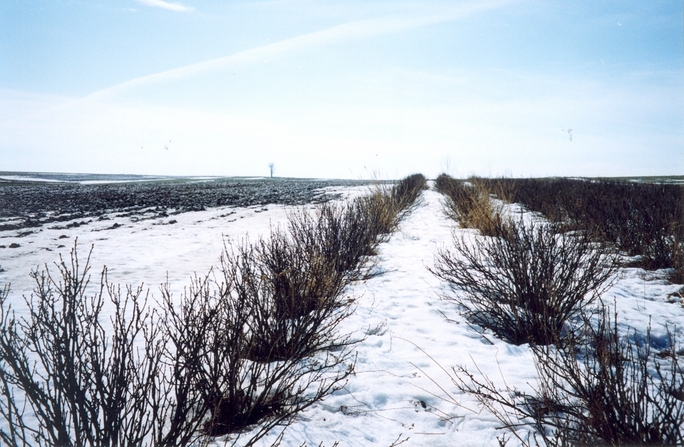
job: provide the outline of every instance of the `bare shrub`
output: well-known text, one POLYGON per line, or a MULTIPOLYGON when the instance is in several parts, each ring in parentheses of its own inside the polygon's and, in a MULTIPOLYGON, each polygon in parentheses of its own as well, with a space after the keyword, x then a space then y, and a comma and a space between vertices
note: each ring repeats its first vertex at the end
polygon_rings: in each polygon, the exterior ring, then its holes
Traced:
POLYGON ((370 234, 375 235, 375 239, 370 247, 368 255, 374 254, 374 249, 378 244, 387 240, 392 232, 396 229, 400 219, 397 207, 391 195, 391 189, 385 190, 379 187, 370 194, 355 199, 354 206, 358 207, 357 215, 359 219, 358 225, 363 225, 367 227, 370 234))
POLYGON ((381 185, 376 186, 369 194, 353 200, 354 216, 357 225, 362 225, 368 229, 375 239, 371 247, 373 249, 381 242, 386 240, 396 228, 403 217, 417 205, 421 191, 427 188, 427 179, 421 174, 415 174, 402 179, 393 186, 381 185))
MULTIPOLYGON (((169 354, 178 358, 182 375, 192 377, 193 398, 201 401, 208 412, 201 433, 211 437, 230 435, 226 440, 233 446, 240 440, 242 445, 252 445, 277 426, 287 426, 299 413, 339 388, 353 368, 353 361, 349 350, 341 349, 336 353, 328 352, 312 357, 303 357, 300 352, 290 356, 282 355, 277 361, 271 358, 255 359, 254 322, 264 322, 254 313, 260 311, 261 301, 265 296, 261 291, 254 296, 244 290, 254 287, 245 283, 252 280, 263 285, 269 280, 258 277, 247 278, 242 268, 252 258, 241 258, 238 253, 237 261, 224 257, 221 269, 221 277, 196 278, 181 298, 180 303, 175 303, 167 288, 163 289, 165 316, 172 334, 169 354)), ((292 320, 293 340, 309 328, 297 326, 296 320, 292 320)))
POLYGON ((562 417, 545 414, 542 423, 558 428, 562 437, 575 444, 594 444, 599 442, 614 445, 654 444, 665 445, 682 444, 684 440, 684 370, 680 364, 672 333, 667 332, 667 348, 657 353, 652 352, 653 341, 649 327, 644 335, 634 330, 626 336, 619 335, 616 314, 611 318, 604 309, 595 328, 591 326, 583 338, 558 350, 541 347, 534 348, 541 379, 539 396, 542 402, 552 402, 556 408, 562 408, 562 417))
POLYGON ((486 183, 477 178, 470 178, 467 182, 454 179, 442 173, 438 178, 436 184, 438 191, 445 195, 445 208, 448 215, 459 223, 462 227, 479 229, 484 236, 503 236, 508 229, 507 222, 502 216, 502 206, 494 204, 489 196, 494 193, 487 187, 486 183))
POLYGON ((341 301, 341 292, 350 281, 362 277, 357 268, 397 224, 402 212, 409 208, 419 193, 420 178, 414 178, 401 189, 379 190, 346 206, 324 205, 315 218, 304 213, 291 216, 289 236, 277 229, 253 246, 246 242, 224 250, 218 273, 195 279, 179 300, 174 300, 167 286, 162 287, 158 310, 150 309, 142 288, 122 290, 107 283, 105 269, 102 274, 99 292, 87 296, 89 264, 81 269, 75 247, 69 264, 59 258, 57 278, 47 269, 34 272, 36 291, 26 302, 28 317, 17 318, 8 300, 9 288, 0 290, 0 416, 5 420, 0 429, 0 441, 9 445, 81 446, 86 445, 176 446, 209 444, 214 437, 227 436, 225 443, 252 445, 277 426, 287 426, 299 413, 341 387, 354 365, 351 336, 338 334, 337 327, 353 310, 348 302, 341 301), (104 305, 112 305, 110 325, 101 320, 104 305))
MULTIPOLYGON (((192 373, 203 382, 196 387, 206 394, 204 399, 211 409, 212 418, 205 428, 209 435, 237 434, 252 428, 250 441, 261 437, 277 425, 287 425, 301 411, 336 390, 353 368, 350 336, 337 333, 338 326, 352 311, 349 303, 339 300, 344 287, 359 276, 358 269, 364 257, 370 255, 384 235, 394 229, 402 212, 410 207, 409 198, 414 202, 424 182, 422 175, 399 194, 395 189, 379 189, 346 205, 324 204, 313 214, 302 211, 291 214, 288 220, 289 235, 278 229, 272 229, 269 238, 260 239, 254 246, 246 242, 226 248, 221 259, 221 278, 212 280, 213 292, 208 281, 197 281, 184 301, 189 303, 182 313, 172 316, 174 333, 190 334, 191 346, 204 346, 211 350, 186 363, 200 365, 192 373)), ((170 298, 166 307, 172 309, 170 298)))
POLYGON ((26 299, 27 317, 17 318, 8 301, 6 288, 0 301, 0 382, 2 388, 0 413, 6 425, 0 430, 0 439, 8 445, 76 446, 85 445, 187 445, 193 440, 204 414, 185 393, 186 382, 169 382, 168 369, 164 351, 165 337, 163 328, 147 305, 147 297, 140 288, 127 288, 123 295, 118 287, 107 284, 105 268, 102 273, 99 291, 91 296, 86 295, 89 278, 89 257, 82 268, 74 246, 69 264, 62 259, 56 264, 58 276, 54 277, 49 268, 31 273, 37 284, 34 294, 26 299), (109 328, 102 320, 101 312, 106 303, 114 306, 109 328))
POLYGON ((354 310, 348 303, 339 301, 343 286, 342 276, 322 257, 299 251, 280 232, 274 231, 269 239, 259 241, 255 246, 246 243, 226 249, 221 259, 221 272, 229 290, 225 299, 235 300, 245 307, 245 320, 238 324, 243 330, 245 349, 242 355, 247 359, 264 362, 301 360, 322 351, 343 351, 349 344, 349 337, 338 334, 335 328, 354 310))
POLYGON ((376 205, 385 213, 386 196, 378 194, 377 199, 360 198, 349 204, 321 204, 313 214, 302 210, 288 215, 288 233, 276 228, 271 230, 270 237, 260 239, 254 246, 247 243, 232 248, 233 254, 223 258, 223 266, 232 272, 231 280, 239 294, 254 305, 250 322, 254 346, 250 353, 257 358, 304 357, 321 350, 330 349, 344 345, 344 341, 337 342, 330 338, 333 328, 348 315, 350 306, 342 297, 343 290, 350 282, 368 275, 362 267, 379 242, 377 220, 384 219, 384 215, 379 217, 368 211, 367 204, 376 205))
POLYGON ((472 179, 474 179, 481 184, 499 199, 507 203, 511 203, 515 202, 514 198, 518 197, 517 191, 518 185, 515 181, 511 182, 507 178, 501 177, 497 178, 477 177, 473 176, 472 179))
POLYGON ((455 188, 458 181, 452 177, 445 173, 441 173, 436 179, 435 182, 435 188, 439 193, 445 194, 451 189, 455 188))
POLYGON ((421 174, 413 174, 402 179, 396 184, 392 191, 393 198, 400 212, 411 208, 416 202, 422 190, 427 189, 427 179, 421 174))
MULTIPOLYGON (((672 235, 671 239, 672 267, 674 271, 671 277, 671 281, 678 284, 684 284, 684 204, 682 207, 680 220, 672 223, 671 226, 670 231, 672 235)), ((682 201, 684 203, 684 196, 682 201)))
POLYGON ((0 430, 0 440, 7 445, 77 446, 82 445, 180 446, 206 443, 209 438, 230 434, 234 444, 238 439, 250 446, 276 426, 288 425, 299 412, 338 389, 354 366, 347 338, 337 336, 334 329, 351 310, 324 305, 298 318, 274 317, 273 283, 267 275, 254 275, 252 249, 247 247, 234 258, 224 256, 219 277, 196 278, 178 302, 174 302, 168 288, 164 287, 157 312, 150 309, 142 289, 127 288, 125 295, 118 288, 107 283, 104 269, 98 293, 87 295, 89 264, 81 269, 75 247, 69 264, 60 259, 57 279, 48 270, 32 273, 36 281, 36 293, 26 300, 27 318, 17 318, 8 301, 8 287, 0 295, 0 416, 5 420, 0 430), (109 325, 102 318, 104 305, 112 305, 109 325), (262 345, 254 342, 260 336, 262 345))
POLYGON ((583 229, 591 233, 595 238, 613 243, 620 250, 632 256, 639 256, 639 265, 647 269, 674 268, 672 279, 675 283, 684 281, 684 186, 675 184, 643 183, 604 179, 588 180, 554 178, 550 179, 481 179, 491 187, 509 188, 511 201, 520 203, 533 211, 541 212, 549 219, 571 229, 583 229))
POLYGON ((584 233, 556 233, 554 226, 521 222, 510 222, 506 237, 477 238, 472 243, 463 236, 453 238, 453 250, 440 249, 431 272, 448 283, 456 293, 444 298, 459 303, 469 321, 491 330, 504 339, 514 344, 530 343, 543 345, 556 342, 562 335, 568 321, 580 315, 582 308, 597 299, 609 284, 616 269, 616 257, 604 246, 592 243, 584 233))
POLYGON ((352 281, 358 279, 362 274, 361 265, 373 251, 378 242, 378 236, 375 232, 373 218, 366 213, 366 209, 362 206, 365 202, 360 198, 348 204, 325 203, 319 206, 313 215, 304 211, 295 212, 288 216, 288 228, 291 239, 290 246, 299 253, 298 256, 308 259, 315 265, 323 265, 332 270, 327 274, 337 276, 332 282, 342 287, 352 281))
POLYGON ((463 367, 455 369, 454 381, 461 390, 471 394, 525 445, 540 444, 553 446, 628 445, 681 445, 684 441, 684 369, 680 362, 683 351, 676 351, 672 333, 667 333, 668 347, 659 353, 652 353, 650 327, 644 335, 632 330, 628 336, 621 336, 618 331, 616 314, 612 320, 604 309, 600 314, 596 326, 587 325, 588 330, 582 338, 573 340, 560 347, 544 346, 532 346, 539 375, 538 388, 532 395, 510 387, 498 388, 489 377, 476 377, 463 367), (526 426, 529 430, 526 435, 519 430, 526 426))

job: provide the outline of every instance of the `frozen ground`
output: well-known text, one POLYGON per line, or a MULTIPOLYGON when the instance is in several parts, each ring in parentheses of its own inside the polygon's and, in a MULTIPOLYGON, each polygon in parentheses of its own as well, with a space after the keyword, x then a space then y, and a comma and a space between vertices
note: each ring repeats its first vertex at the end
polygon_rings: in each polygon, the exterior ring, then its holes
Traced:
MULTIPOLYGON (((355 373, 343 389, 307 411, 285 433, 282 446, 318 445, 363 446, 402 446, 496 446, 498 422, 488 413, 479 411, 473 399, 459 393, 445 372, 458 365, 479 369, 498 382, 525 389, 534 383, 535 371, 529 347, 508 345, 489 334, 480 334, 464 321, 453 304, 439 299, 441 294, 450 292, 427 270, 438 248, 449 244, 452 231, 474 233, 459 228, 442 213, 440 194, 430 190, 423 193, 420 205, 402 222, 398 231, 379 250, 378 266, 382 274, 348 289, 345 293, 355 301, 356 311, 343 325, 341 330, 367 336, 356 348, 358 355, 355 373)), ((61 229, 51 229, 46 225, 23 237, 17 237, 19 231, 0 231, 0 244, 7 246, 15 242, 20 247, 0 249, 0 284, 12 283, 11 301, 19 308, 22 302, 21 296, 30 294, 33 285, 28 275, 30 269, 57 261, 59 255, 67 256, 77 237, 81 258, 94 246, 91 261, 94 280, 104 264, 108 267, 110 282, 136 285, 143 283, 157 296, 159 284, 168 280, 172 291, 180 294, 194 273, 203 274, 218 261, 224 239, 254 238, 285 219, 289 208, 280 204, 247 208, 224 207, 135 222, 126 217, 67 228, 69 222, 60 223, 61 229), (121 225, 109 230, 115 222, 121 225)), ((664 334, 666 324, 671 328, 684 326, 684 308, 679 300, 668 296, 680 288, 665 281, 665 272, 648 272, 633 268, 620 270, 618 282, 604 295, 607 301, 617 303, 621 323, 644 331, 650 319, 656 340, 664 334)), ((273 434, 258 445, 268 446, 276 438, 273 434)), ((347 188, 348 194, 360 194, 364 189, 347 188)))

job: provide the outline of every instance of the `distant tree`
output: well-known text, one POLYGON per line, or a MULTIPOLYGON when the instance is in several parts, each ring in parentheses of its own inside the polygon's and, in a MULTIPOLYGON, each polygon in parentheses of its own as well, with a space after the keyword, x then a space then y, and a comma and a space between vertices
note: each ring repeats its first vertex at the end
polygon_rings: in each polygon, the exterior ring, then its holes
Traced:
POLYGON ((274 172, 274 163, 269 163, 270 176, 272 179, 274 172))

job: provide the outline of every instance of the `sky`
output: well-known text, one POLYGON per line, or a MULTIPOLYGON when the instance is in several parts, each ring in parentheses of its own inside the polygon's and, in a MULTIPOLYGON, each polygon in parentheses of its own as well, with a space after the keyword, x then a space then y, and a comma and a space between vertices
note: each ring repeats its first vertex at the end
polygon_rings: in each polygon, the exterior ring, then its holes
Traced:
POLYGON ((528 0, 294 0, 240 1, 180 0, 3 0, 0 4, 0 171, 27 171, 167 175, 267 176, 272 162, 275 176, 331 178, 398 178, 418 171, 432 178, 442 172, 458 176, 627 176, 684 174, 684 14, 683 1, 603 0, 598 1, 528 0))

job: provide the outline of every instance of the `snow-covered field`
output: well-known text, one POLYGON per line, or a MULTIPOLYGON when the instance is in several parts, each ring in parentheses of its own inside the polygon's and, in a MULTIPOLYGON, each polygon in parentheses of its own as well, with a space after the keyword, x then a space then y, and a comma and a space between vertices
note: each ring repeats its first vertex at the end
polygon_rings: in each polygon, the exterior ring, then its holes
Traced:
MULTIPOLYGON (((285 432, 281 446, 319 445, 332 446, 336 441, 341 446, 495 446, 502 432, 497 430, 498 422, 491 414, 479 410, 473 398, 459 393, 447 374, 456 365, 477 368, 499 383, 529 390, 536 373, 531 352, 527 346, 510 345, 489 334, 482 335, 467 324, 452 303, 439 299, 443 293, 453 293, 427 270, 438 248, 449 245, 452 232, 474 232, 461 229, 442 212, 441 195, 432 190, 423 192, 420 205, 403 220, 397 232, 379 248, 378 267, 382 274, 350 287, 345 293, 355 302, 356 312, 342 324, 341 331, 365 335, 365 340, 354 347, 358 354, 355 372, 344 388, 302 414, 285 432)), ((181 214, 162 219, 133 222, 127 216, 80 227, 53 229, 51 224, 20 238, 14 230, 0 233, 0 245, 20 244, 17 248, 0 248, 0 284, 11 284, 11 299, 14 307, 20 309, 23 295, 30 295, 33 285, 28 275, 31 269, 55 262, 60 255, 67 257, 77 237, 80 257, 84 259, 90 246, 94 246, 91 263, 94 282, 103 265, 108 266, 109 282, 136 285, 143 283, 157 296, 159 284, 168 281, 172 292, 180 294, 194 273, 201 275, 217 264, 225 239, 255 238, 286 219, 289 207, 271 205, 257 208, 222 208, 181 214), (115 222, 122 226, 109 230, 115 222)), ((668 283, 665 271, 647 272, 636 268, 620 269, 618 282, 604 295, 606 301, 617 305, 621 325, 644 330, 651 321, 654 340, 663 339, 666 325, 677 330, 679 343, 683 341, 684 307, 679 299, 669 296, 682 287, 668 283)), ((268 446, 276 439, 276 432, 258 444, 268 446)), ((354 195, 364 193, 362 188, 349 188, 347 192, 354 195)))

